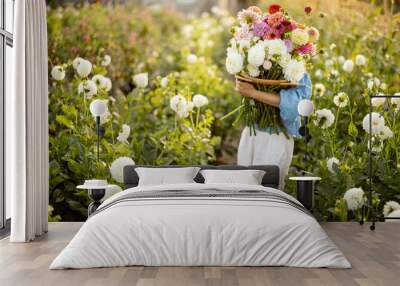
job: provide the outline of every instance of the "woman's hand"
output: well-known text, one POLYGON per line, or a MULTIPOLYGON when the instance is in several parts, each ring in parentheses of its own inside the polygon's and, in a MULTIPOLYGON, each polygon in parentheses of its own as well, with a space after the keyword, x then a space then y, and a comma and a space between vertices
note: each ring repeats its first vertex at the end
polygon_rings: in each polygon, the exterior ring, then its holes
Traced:
POLYGON ((252 84, 238 80, 237 78, 236 80, 236 85, 235 90, 244 96, 254 98, 254 95, 256 90, 252 84))

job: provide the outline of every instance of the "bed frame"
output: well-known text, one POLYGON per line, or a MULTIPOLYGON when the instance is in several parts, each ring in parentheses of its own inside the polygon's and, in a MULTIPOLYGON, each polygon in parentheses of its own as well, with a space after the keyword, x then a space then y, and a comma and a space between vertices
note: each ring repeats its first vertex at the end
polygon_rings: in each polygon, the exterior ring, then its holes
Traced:
MULTIPOLYGON (((255 165, 251 166, 229 165, 212 166, 210 165, 193 165, 187 166, 177 165, 159 166, 129 165, 124 167, 123 175, 125 188, 126 189, 138 186, 139 179, 138 175, 135 170, 137 167, 166 168, 192 167, 198 167, 202 170, 207 169, 234 170, 249 170, 251 169, 262 170, 266 172, 262 180, 262 185, 266 187, 278 188, 279 184, 279 167, 274 165, 255 165)), ((204 183, 204 178, 199 172, 195 178, 195 182, 200 183, 204 183)))

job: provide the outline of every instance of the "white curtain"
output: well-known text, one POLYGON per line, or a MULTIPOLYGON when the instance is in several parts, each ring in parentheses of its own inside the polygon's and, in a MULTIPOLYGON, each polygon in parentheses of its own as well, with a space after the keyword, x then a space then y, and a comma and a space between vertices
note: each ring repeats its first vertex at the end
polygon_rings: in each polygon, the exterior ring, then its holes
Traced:
POLYGON ((49 188, 48 177, 48 79, 47 56, 47 38, 46 7, 45 0, 17 0, 15 4, 15 20, 14 55, 15 59, 14 74, 14 94, 6 98, 6 187, 11 189, 11 231, 10 242, 28 242, 47 232, 48 224, 47 214, 48 206, 48 192, 49 188))

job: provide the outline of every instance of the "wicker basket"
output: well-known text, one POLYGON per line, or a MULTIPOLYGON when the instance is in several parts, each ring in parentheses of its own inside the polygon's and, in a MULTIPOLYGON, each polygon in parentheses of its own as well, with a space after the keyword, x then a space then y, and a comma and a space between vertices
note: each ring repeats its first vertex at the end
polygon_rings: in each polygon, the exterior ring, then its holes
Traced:
POLYGON ((239 74, 241 75, 236 75, 236 78, 242 81, 249 82, 249 83, 265 85, 281 86, 285 88, 295 87, 299 85, 297 83, 293 83, 289 81, 285 80, 275 80, 263 79, 251 77, 249 75, 243 74, 239 74))

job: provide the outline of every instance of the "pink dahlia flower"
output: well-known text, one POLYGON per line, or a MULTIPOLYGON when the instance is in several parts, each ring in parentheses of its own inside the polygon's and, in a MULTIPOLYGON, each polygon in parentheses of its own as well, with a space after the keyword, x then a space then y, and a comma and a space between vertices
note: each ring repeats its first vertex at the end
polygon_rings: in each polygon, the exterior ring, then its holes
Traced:
POLYGON ((256 23, 253 27, 253 31, 254 35, 258 36, 259 37, 264 38, 266 34, 270 28, 265 22, 259 22, 261 23, 256 23))
POLYGON ((285 19, 285 17, 283 13, 281 12, 276 12, 276 13, 269 15, 267 19, 267 23, 272 27, 275 27, 281 24, 285 19))
POLYGON ((296 49, 297 52, 302 55, 311 54, 313 54, 315 51, 315 46, 313 44, 309 43, 308 43, 304 45, 303 45, 296 49))

